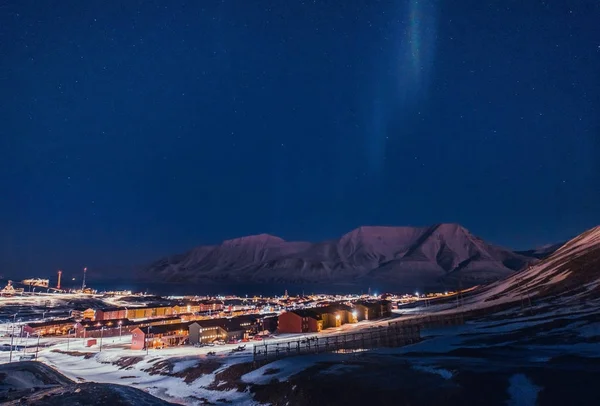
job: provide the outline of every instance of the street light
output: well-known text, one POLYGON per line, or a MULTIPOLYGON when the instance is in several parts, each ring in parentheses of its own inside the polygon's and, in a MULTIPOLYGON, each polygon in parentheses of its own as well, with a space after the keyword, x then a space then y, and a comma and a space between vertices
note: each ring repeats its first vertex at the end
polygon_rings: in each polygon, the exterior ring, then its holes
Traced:
POLYGON ((101 328, 101 334, 100 341, 99 352, 103 351, 102 350, 103 336, 103 332, 105 327, 103 325, 101 328))
POLYGON ((148 326, 147 330, 147 334, 145 338, 146 349, 146 353, 148 356, 149 350, 148 340, 151 328, 151 326, 148 326))
POLYGON ((36 348, 36 352, 35 357, 36 361, 38 359, 39 347, 40 343, 40 339, 41 335, 39 331, 37 334, 38 334, 38 338, 36 348))
POLYGON ((28 344, 29 333, 26 333, 25 345, 24 348, 23 352, 25 353, 27 352, 28 344))
POLYGON ((121 319, 118 323, 119 327, 119 332, 120 342, 122 338, 122 321, 121 319))

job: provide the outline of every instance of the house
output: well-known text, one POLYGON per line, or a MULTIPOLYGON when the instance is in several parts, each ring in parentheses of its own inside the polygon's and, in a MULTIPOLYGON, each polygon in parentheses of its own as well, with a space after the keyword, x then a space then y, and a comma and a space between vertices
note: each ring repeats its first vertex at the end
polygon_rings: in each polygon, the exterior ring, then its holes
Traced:
POLYGON ((217 340, 222 340, 227 342, 240 340, 246 338, 251 334, 255 334, 257 325, 256 320, 246 316, 241 317, 200 320, 192 322, 189 326, 189 338, 190 344, 207 343, 217 340))
POLYGON ((106 308, 102 308, 95 310, 94 318, 91 320, 97 321, 127 319, 127 308, 123 307, 108 307, 106 308))
POLYGON ((132 319, 141 319, 161 317, 171 316, 173 313, 173 308, 170 306, 151 306, 135 308, 127 308, 127 318, 132 319))
POLYGON ((106 337, 111 337, 118 336, 122 334, 128 334, 132 329, 136 327, 134 323, 128 319, 118 319, 116 320, 107 320, 95 321, 85 320, 77 324, 77 328, 75 333, 77 337, 93 338, 93 337, 97 338, 101 336, 106 337))
POLYGON ((48 335, 63 335, 74 332, 76 331, 78 324, 74 319, 70 318, 71 319, 56 320, 37 322, 31 322, 24 325, 22 330, 24 335, 39 335, 43 336, 48 335))
POLYGON ((339 327, 344 324, 357 322, 357 315, 351 307, 341 304, 329 304, 331 305, 310 309, 321 316, 322 324, 322 328, 326 329, 329 328, 339 327))
POLYGON ((159 318, 137 320, 124 319, 114 320, 90 321, 82 321, 78 326, 76 336, 83 337, 113 337, 131 333, 136 328, 144 329, 145 327, 152 326, 160 326, 168 324, 178 324, 182 322, 181 318, 177 317, 165 317, 159 318))
POLYGON ((82 312, 82 319, 85 320, 92 320, 92 322, 95 318, 95 314, 96 310, 92 308, 88 308, 82 312))
POLYGON ((122 307, 91 308, 87 309, 83 312, 83 320, 99 321, 117 319, 122 319, 126 318, 131 319, 141 319, 172 316, 173 312, 173 308, 170 306, 164 306, 161 305, 157 306, 135 307, 128 308, 122 307))
POLYGON ((182 302, 175 305, 172 309, 173 314, 200 313, 217 313, 223 310, 224 307, 223 302, 217 301, 206 300, 202 301, 198 301, 182 302))
POLYGON ((142 328, 138 327, 132 330, 132 339, 131 350, 138 350, 145 349, 147 344, 149 348, 169 346, 175 346, 185 343, 189 335, 188 329, 190 323, 186 322, 187 323, 168 324, 153 326, 149 326, 142 328))
POLYGON ((323 329, 323 323, 321 315, 313 311, 313 309, 303 309, 299 310, 294 310, 281 313, 278 318, 278 326, 277 331, 280 333, 297 333, 318 332, 323 329))
POLYGON ((358 320, 371 320, 391 316, 392 305, 390 301, 384 300, 380 300, 376 301, 359 301, 354 304, 357 314, 358 320))
POLYGON ((273 316, 269 316, 265 317, 261 320, 258 321, 261 322, 261 327, 262 331, 265 331, 274 332, 277 330, 278 326, 278 316, 276 315, 271 315, 273 316))
POLYGON ((220 325, 210 325, 206 323, 201 323, 204 321, 197 321, 191 323, 188 327, 189 343, 193 345, 196 344, 201 344, 210 343, 217 340, 225 340, 227 333, 220 325))
POLYGON ((293 310, 280 314, 278 320, 278 332, 283 333, 295 333, 318 332, 324 329, 338 327, 344 324, 357 322, 357 315, 350 306, 342 304, 330 304, 325 306, 299 310, 293 310))

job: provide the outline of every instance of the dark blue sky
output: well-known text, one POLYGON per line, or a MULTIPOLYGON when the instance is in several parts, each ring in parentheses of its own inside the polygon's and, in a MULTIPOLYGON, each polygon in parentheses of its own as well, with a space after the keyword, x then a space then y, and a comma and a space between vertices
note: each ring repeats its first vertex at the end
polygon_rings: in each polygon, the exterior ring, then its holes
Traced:
POLYGON ((265 232, 289 239, 318 240, 334 237, 361 225, 426 225, 439 222, 459 222, 488 241, 519 249, 559 241, 600 223, 600 35, 598 28, 598 1, 435 1, 431 0, 361 1, 159 1, 129 2, 13 0, 0 4, 0 274, 42 274, 61 269, 121 269, 195 246, 237 236, 265 232))

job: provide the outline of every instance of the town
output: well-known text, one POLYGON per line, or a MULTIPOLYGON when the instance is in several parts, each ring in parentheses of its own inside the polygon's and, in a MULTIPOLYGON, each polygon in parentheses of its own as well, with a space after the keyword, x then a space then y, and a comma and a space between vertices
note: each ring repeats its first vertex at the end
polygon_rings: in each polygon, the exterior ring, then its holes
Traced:
POLYGON ((253 297, 222 296, 216 297, 164 297, 126 292, 86 293, 81 292, 73 293, 57 291, 53 293, 10 291, 13 285, 10 281, 5 289, 5 302, 4 323, 0 331, 2 336, 11 338, 11 343, 3 345, 23 352, 37 354, 40 348, 30 348, 36 342, 30 338, 54 338, 60 342, 75 339, 82 339, 86 348, 102 350, 103 340, 118 336, 120 341, 127 339, 130 350, 160 349, 185 345, 196 346, 209 346, 275 339, 275 335, 288 337, 299 334, 339 331, 345 325, 390 319, 393 310, 403 305, 440 297, 459 296, 454 292, 421 295, 417 292, 413 295, 372 294, 364 295, 315 295, 291 296, 285 291, 283 295, 274 297, 257 296, 253 297), (45 309, 40 316, 38 312, 32 311, 31 300, 42 300, 45 309), (56 306, 48 306, 50 300, 61 302, 56 306), (7 316, 6 310, 15 312, 7 316))

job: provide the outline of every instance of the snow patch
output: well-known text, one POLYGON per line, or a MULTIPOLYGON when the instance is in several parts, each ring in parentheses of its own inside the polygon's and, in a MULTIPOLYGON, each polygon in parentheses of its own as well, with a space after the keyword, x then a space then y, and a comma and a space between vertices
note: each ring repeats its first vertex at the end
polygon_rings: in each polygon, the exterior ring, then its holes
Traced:
POLYGON ((515 374, 509 378, 509 384, 508 391, 509 397, 508 406, 535 406, 537 402, 538 393, 543 389, 535 385, 523 374, 515 374))
POLYGON ((187 360, 176 362, 173 367, 173 373, 177 373, 189 368, 196 366, 199 362, 196 358, 192 360, 187 360))
POLYGON ((441 376, 444 379, 448 380, 452 378, 453 376, 452 372, 445 369, 432 367, 433 366, 417 365, 413 365, 412 368, 418 371, 434 374, 441 376))

